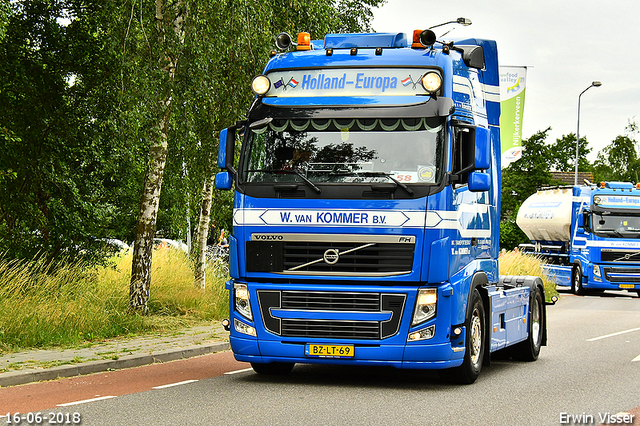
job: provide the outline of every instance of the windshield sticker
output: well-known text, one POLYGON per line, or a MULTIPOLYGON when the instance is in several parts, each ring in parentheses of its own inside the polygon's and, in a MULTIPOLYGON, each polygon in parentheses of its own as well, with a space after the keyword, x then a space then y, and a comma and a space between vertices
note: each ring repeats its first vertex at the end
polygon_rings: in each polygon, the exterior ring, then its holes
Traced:
POLYGON ((267 75, 272 83, 271 87, 266 96, 289 97, 314 96, 372 96, 387 95, 391 96, 425 94, 420 82, 427 69, 396 68, 398 69, 346 69, 301 70, 279 71, 272 72, 267 75))
POLYGON ((594 198, 594 204, 595 204, 601 207, 616 208, 640 208, 640 197, 636 196, 610 195, 595 195, 594 198))

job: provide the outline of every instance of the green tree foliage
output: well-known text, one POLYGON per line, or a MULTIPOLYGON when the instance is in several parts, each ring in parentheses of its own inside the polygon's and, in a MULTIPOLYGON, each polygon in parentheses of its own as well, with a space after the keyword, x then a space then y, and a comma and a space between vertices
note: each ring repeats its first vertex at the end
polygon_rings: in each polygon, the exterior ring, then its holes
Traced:
MULTIPOLYGON (((639 182, 638 169, 640 166, 640 159, 636 147, 637 142, 628 135, 620 135, 599 153, 594 164, 594 172, 596 181, 610 181, 639 182)), ((633 127, 628 127, 629 131, 633 127)))
MULTIPOLYGON (((575 133, 561 136, 563 137, 557 140, 550 146, 548 162, 550 171, 575 172, 576 137, 575 133)), ((586 137, 581 137, 579 147, 579 171, 583 172, 592 170, 592 166, 586 157, 593 150, 588 147, 588 143, 586 137)))
POLYGON ((12 9, 4 25, 5 36, 0 40, 0 121, 5 129, 5 137, 1 138, 0 170, 12 170, 13 178, 4 180, 0 186, 0 251, 12 257, 31 257, 38 251, 55 257, 64 251, 88 253, 86 249, 94 244, 114 217, 114 188, 120 187, 122 176, 112 159, 128 155, 111 139, 115 128, 109 118, 113 106, 112 89, 108 85, 109 67, 115 68, 112 56, 101 38, 95 12, 100 9, 100 2, 87 0, 81 4, 50 0, 23 0, 11 2, 12 9), (70 16, 74 19, 66 27, 61 19, 70 16))

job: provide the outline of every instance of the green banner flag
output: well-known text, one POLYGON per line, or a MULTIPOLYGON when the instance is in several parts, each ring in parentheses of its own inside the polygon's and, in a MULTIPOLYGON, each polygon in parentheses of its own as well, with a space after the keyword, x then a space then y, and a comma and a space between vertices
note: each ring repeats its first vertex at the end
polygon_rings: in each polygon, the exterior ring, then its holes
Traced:
POLYGON ((500 73, 501 115, 500 119, 501 133, 501 138, 502 168, 506 167, 512 162, 517 160, 521 157, 522 151, 522 125, 525 97, 526 67, 500 66, 500 73))

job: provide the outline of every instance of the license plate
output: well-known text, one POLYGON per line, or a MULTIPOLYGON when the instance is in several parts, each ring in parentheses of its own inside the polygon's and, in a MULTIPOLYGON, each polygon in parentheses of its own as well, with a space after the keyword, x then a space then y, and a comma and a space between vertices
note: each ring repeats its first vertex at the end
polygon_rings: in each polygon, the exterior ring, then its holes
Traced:
POLYGON ((326 345, 308 344, 305 348, 305 355, 309 357, 334 358, 354 358, 354 346, 350 345, 326 345))
POLYGON ((618 287, 625 289, 635 289, 635 285, 631 284, 622 284, 618 287))

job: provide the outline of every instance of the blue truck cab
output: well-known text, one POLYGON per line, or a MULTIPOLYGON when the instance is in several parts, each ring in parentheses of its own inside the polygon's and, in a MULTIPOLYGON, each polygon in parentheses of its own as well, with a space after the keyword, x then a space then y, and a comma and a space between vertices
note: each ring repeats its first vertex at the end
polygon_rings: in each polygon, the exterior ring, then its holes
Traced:
MULTIPOLYGON (((262 74, 251 82, 256 96, 245 120, 221 132, 216 188, 234 189, 233 232, 230 242, 230 344, 237 360, 250 362, 257 373, 280 374, 289 372, 295 363, 312 363, 391 366, 399 368, 436 369, 462 383, 473 383, 492 352, 508 348, 515 358, 535 360, 546 339, 544 291, 540 277, 498 277, 498 258, 500 197, 499 80, 496 42, 477 38, 438 43, 433 32, 416 30, 412 41, 404 33, 330 34, 322 40, 308 41, 303 33, 295 50, 272 55, 262 74), (235 141, 242 134, 242 142, 236 168, 235 141)), ((290 38, 283 34, 277 37, 279 46, 290 50, 290 38)))
POLYGON ((588 290, 602 291, 623 289, 640 294, 640 185, 624 182, 603 182, 599 184, 552 188, 539 191, 524 202, 518 213, 517 223, 531 240, 531 244, 524 244, 520 247, 526 252, 542 256, 547 262, 542 269, 559 285, 571 287, 573 293, 582 294, 588 290))

